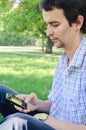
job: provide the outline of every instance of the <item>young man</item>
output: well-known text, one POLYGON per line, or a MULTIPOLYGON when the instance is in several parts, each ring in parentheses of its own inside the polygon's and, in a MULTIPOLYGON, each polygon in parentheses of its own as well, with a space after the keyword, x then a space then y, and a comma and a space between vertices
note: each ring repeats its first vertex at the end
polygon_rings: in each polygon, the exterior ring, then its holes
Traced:
MULTIPOLYGON (((52 126, 48 129, 50 130, 54 129, 59 130, 85 130, 86 128, 86 75, 86 38, 84 37, 84 33, 86 33, 86 0, 41 0, 41 7, 43 14, 44 22, 46 23, 47 27, 46 33, 58 48, 63 48, 64 52, 61 57, 57 65, 56 70, 54 75, 52 88, 48 96, 48 100, 44 101, 41 100, 33 93, 29 95, 16 95, 20 98, 24 100, 27 105, 27 109, 23 109, 19 107, 15 106, 15 109, 13 106, 9 108, 9 104, 6 100, 5 98, 6 92, 10 92, 16 94, 18 94, 8 88, 4 87, 1 87, 0 92, 3 97, 1 95, 0 100, 0 112, 5 116, 17 112, 17 110, 21 112, 26 113, 37 110, 42 112, 49 113, 49 115, 46 114, 43 126, 52 126), (71 122, 69 123, 66 122, 71 122)), ((41 114, 35 116, 35 118, 41 118, 41 114)), ((21 114, 24 120, 25 114, 21 114)), ((30 117, 26 114, 26 116, 30 117)), ((34 129, 36 130, 36 126, 34 129)), ((14 116, 15 117, 16 113, 14 116)), ((40 122, 39 125, 40 127, 40 122)))

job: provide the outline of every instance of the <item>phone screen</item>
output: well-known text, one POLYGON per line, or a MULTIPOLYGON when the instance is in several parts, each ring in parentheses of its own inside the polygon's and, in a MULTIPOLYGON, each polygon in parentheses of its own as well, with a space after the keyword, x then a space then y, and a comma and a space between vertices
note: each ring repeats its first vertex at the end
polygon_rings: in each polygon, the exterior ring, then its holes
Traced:
POLYGON ((17 105, 23 108, 24 109, 28 108, 27 107, 27 105, 28 104, 24 103, 24 101, 18 98, 10 93, 7 93, 6 95, 6 99, 10 101, 16 105, 17 105))

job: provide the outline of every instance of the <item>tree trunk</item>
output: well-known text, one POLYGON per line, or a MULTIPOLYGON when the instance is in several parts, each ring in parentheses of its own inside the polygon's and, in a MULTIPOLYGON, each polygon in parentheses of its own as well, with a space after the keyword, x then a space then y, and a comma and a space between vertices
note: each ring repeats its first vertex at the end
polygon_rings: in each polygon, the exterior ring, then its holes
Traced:
POLYGON ((44 54, 44 35, 42 35, 42 51, 44 54))
POLYGON ((47 41, 46 48, 46 53, 51 54, 52 54, 52 49, 54 44, 49 37, 47 37, 47 41))
MULTIPOLYGON (((52 54, 52 48, 54 44, 49 37, 46 36, 46 32, 45 34, 44 30, 41 29, 43 28, 39 28, 39 30, 41 33, 44 40, 44 37, 47 37, 46 50, 45 53, 52 54)), ((42 40, 42 45, 43 45, 43 41, 42 40)), ((43 50, 43 46, 42 47, 43 50)))

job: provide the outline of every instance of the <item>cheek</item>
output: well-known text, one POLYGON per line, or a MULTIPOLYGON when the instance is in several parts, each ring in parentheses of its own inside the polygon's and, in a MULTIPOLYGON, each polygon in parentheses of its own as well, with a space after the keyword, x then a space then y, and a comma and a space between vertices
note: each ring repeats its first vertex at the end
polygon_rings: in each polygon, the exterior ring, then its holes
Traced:
POLYGON ((75 34, 73 30, 69 27, 61 27, 59 28, 58 29, 56 32, 57 37, 64 43, 66 44, 67 43, 71 41, 71 39, 72 41, 75 34))
POLYGON ((63 35, 61 34, 67 33, 68 28, 64 26, 60 26, 55 29, 55 33, 59 34, 57 35, 63 35))
POLYGON ((54 31, 55 36, 61 39, 67 34, 68 36, 66 28, 60 27, 59 27, 55 30, 54 31))
POLYGON ((68 38, 69 37, 70 38, 74 36, 75 35, 75 31, 72 29, 74 28, 72 28, 68 26, 66 27, 65 27, 61 28, 63 27, 59 28, 58 33, 59 31, 58 35, 59 34, 63 37, 67 37, 68 38))

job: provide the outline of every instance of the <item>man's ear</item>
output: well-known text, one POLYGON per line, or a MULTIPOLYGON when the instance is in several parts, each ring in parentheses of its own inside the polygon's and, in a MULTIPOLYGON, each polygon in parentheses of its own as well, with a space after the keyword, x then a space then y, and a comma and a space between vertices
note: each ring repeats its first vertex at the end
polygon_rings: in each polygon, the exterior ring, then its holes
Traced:
POLYGON ((77 29, 81 29, 81 28, 83 25, 84 21, 84 17, 82 15, 78 15, 77 19, 75 23, 76 23, 77 29))

